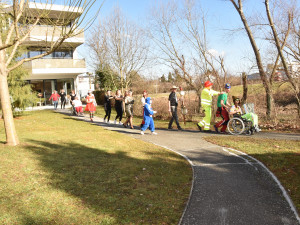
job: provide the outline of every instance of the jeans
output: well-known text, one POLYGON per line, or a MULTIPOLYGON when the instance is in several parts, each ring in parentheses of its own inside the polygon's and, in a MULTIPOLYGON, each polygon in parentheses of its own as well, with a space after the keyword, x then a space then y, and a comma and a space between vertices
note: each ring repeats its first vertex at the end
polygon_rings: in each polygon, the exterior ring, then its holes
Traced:
POLYGON ((58 101, 53 101, 54 107, 54 109, 57 109, 58 103, 58 101))
POLYGON ((179 122, 177 112, 177 106, 171 106, 171 110, 172 116, 171 120, 170 120, 168 128, 171 129, 172 127, 173 121, 175 120, 178 130, 179 129, 181 128, 179 122))

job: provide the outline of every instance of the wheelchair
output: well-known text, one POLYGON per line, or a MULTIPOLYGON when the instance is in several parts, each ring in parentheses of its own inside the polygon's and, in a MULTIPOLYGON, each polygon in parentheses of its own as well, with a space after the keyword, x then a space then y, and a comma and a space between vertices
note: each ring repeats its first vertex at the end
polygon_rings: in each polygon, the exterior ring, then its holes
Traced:
POLYGON ((71 104, 70 113, 71 116, 78 116, 78 113, 77 113, 75 108, 74 105, 71 104))
POLYGON ((232 118, 228 121, 227 128, 228 132, 233 135, 239 135, 243 134, 248 135, 252 135, 256 132, 259 132, 260 130, 258 126, 259 125, 254 125, 252 121, 246 118, 245 117, 246 114, 250 114, 251 112, 254 116, 254 104, 244 104, 243 106, 245 114, 234 114, 232 118))

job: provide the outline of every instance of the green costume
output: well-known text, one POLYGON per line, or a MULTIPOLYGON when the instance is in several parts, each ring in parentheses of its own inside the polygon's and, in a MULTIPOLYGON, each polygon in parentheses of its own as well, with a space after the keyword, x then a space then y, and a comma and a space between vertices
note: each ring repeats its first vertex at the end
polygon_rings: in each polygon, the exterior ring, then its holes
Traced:
POLYGON ((225 92, 224 94, 219 95, 217 101, 217 107, 222 107, 221 102, 222 99, 224 101, 224 105, 226 105, 228 96, 225 92))
POLYGON ((248 120, 252 122, 252 123, 255 128, 258 127, 258 116, 256 114, 252 113, 248 113, 241 116, 241 117, 248 120))
POLYGON ((207 89, 209 88, 204 88, 201 94, 201 105, 203 109, 205 112, 205 116, 202 121, 201 121, 197 124, 205 130, 210 130, 211 114, 211 108, 212 100, 212 96, 220 94, 219 93, 219 92, 212 90, 207 89))

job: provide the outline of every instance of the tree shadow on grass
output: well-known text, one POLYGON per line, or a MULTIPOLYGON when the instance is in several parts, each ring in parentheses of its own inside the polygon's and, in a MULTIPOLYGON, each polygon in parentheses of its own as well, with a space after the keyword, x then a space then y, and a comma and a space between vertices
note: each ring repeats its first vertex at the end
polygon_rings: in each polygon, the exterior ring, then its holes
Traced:
POLYGON ((30 140, 31 145, 25 147, 36 155, 43 169, 49 174, 47 179, 51 180, 51 187, 61 190, 79 199, 84 206, 92 207, 97 214, 109 215, 114 218, 114 223, 119 224, 129 223, 140 224, 142 223, 151 224, 159 222, 173 223, 177 223, 180 217, 188 196, 188 192, 179 196, 175 189, 181 193, 185 190, 189 190, 190 181, 187 182, 186 176, 181 176, 182 170, 177 168, 183 164, 169 156, 169 161, 162 161, 170 153, 160 152, 156 154, 149 153, 149 158, 145 159, 129 157, 123 150, 112 153, 108 153, 105 149, 93 148, 77 143, 53 143, 42 141, 30 140), (175 209, 170 210, 168 206, 170 204, 175 205, 175 209))

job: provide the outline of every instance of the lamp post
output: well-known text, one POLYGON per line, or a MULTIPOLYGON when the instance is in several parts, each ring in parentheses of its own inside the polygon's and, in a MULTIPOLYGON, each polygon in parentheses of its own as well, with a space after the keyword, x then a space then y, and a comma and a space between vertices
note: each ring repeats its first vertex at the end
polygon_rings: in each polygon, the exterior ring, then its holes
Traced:
POLYGON ((89 88, 91 91, 91 77, 92 73, 88 72, 87 73, 89 80, 89 88))

